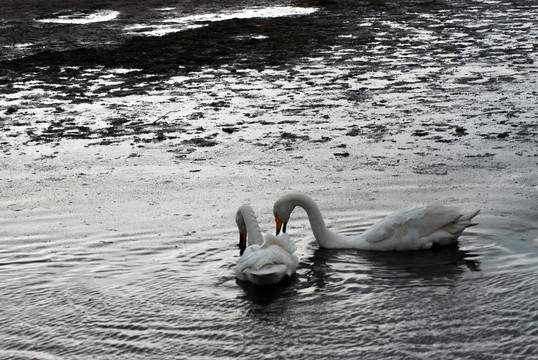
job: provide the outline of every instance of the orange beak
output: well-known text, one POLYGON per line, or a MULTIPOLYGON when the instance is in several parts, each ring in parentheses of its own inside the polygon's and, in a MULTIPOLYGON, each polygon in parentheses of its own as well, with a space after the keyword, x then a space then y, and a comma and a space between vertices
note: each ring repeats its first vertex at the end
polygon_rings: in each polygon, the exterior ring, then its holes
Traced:
POLYGON ((241 256, 246 248, 247 235, 242 233, 240 233, 239 245, 240 251, 241 256))
POLYGON ((279 234, 282 228, 283 233, 287 232, 286 231, 286 227, 287 223, 286 222, 282 222, 278 216, 275 216, 276 228, 276 235, 280 235, 279 234))

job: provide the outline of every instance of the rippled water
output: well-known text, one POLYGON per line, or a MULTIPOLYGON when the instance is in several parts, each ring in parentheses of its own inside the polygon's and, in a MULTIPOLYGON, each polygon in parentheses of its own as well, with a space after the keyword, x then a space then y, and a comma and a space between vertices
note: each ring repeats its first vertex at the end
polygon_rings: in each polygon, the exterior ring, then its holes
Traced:
MULTIPOLYGON (((392 253, 319 249, 309 233, 304 217, 298 216, 294 233, 301 261, 295 277, 287 283, 264 290, 236 283, 233 270, 239 254, 235 246, 236 230, 231 228, 218 233, 208 231, 198 234, 199 240, 192 241, 154 232, 121 233, 115 236, 85 232, 73 217, 49 218, 38 212, 16 223, 17 227, 35 227, 37 222, 55 222, 62 225, 58 231, 23 233, 1 243, 2 311, 2 353, 4 358, 88 358, 117 356, 122 358, 261 357, 306 358, 310 357, 363 358, 393 357, 528 358, 536 355, 538 282, 535 243, 513 244, 517 239, 498 237, 498 229, 475 228, 465 233, 458 245, 427 251, 392 253)), ((335 224, 336 230, 346 233, 358 233, 376 219, 366 221, 349 217, 335 224)), ((5 220, 3 226, 15 226, 5 220)))
MULTIPOLYGON (((0 357, 9 359, 180 358, 408 358, 527 359, 538 357, 538 253, 536 211, 536 183, 531 170, 536 164, 536 48, 538 7, 534 2, 468 1, 384 3, 386 2, 305 2, 300 12, 285 1, 282 8, 304 16, 285 22, 267 7, 235 6, 219 12, 207 4, 195 14, 180 8, 161 6, 147 23, 128 19, 124 8, 99 11, 51 10, 30 20, 44 27, 98 21, 124 36, 139 28, 138 35, 157 35, 169 42, 185 40, 179 34, 166 38, 161 31, 180 32, 192 27, 243 46, 193 59, 128 57, 116 59, 104 50, 79 67, 95 49, 70 51, 70 38, 52 42, 14 37, 3 49, 2 59, 17 59, 1 74, 3 87, 1 128, 2 162, 0 201, 0 357), (483 207, 478 226, 466 230, 458 245, 425 251, 397 253, 318 249, 302 212, 296 211, 288 229, 298 246, 299 268, 290 282, 264 289, 237 282, 233 271, 239 255, 230 198, 225 194, 236 185, 213 180, 211 204, 196 188, 212 165, 225 174, 267 177, 264 190, 274 194, 283 190, 266 158, 286 152, 295 166, 285 171, 301 173, 301 166, 315 168, 329 187, 349 186, 334 175, 353 167, 353 186, 360 182, 368 199, 321 207, 337 232, 357 234, 386 214, 383 210, 350 211, 364 201, 379 202, 390 194, 391 177, 424 176, 448 177, 452 195, 483 207), (148 143, 158 152, 172 153, 165 175, 127 166, 115 169, 99 151, 113 142, 112 154, 136 159, 148 143), (219 154, 246 143, 257 147, 261 158, 235 161, 237 174, 218 162, 219 154), (202 199, 195 210, 181 203, 165 204, 165 199, 187 192, 202 199), (286 39, 274 25, 290 27, 300 40, 282 48, 271 43, 286 39), (276 23, 258 20, 226 28, 227 23, 266 11, 276 23), (332 166, 311 161, 307 153, 294 150, 329 152, 332 166), (63 153, 89 147, 92 158, 73 160, 63 153), (54 48, 53 56, 34 55, 41 46, 54 48), (220 37, 217 29, 230 31, 232 40, 220 37), (385 188, 370 191, 377 177, 385 188), (12 170, 18 160, 27 173, 12 170), (153 69, 153 60, 167 65, 153 69), (333 164, 333 154, 343 161, 333 164), (205 149, 216 149, 212 158, 205 149)), ((430 184, 429 194, 443 188, 431 179, 417 185, 430 184)), ((0 25, 7 32, 21 25, 4 20, 0 25)), ((412 190, 400 183, 405 204, 412 190)), ((119 57, 130 49, 120 46, 113 50, 119 57)), ((194 31, 193 39, 205 38, 206 33, 194 31)), ((318 194, 327 203, 327 192, 318 194)))

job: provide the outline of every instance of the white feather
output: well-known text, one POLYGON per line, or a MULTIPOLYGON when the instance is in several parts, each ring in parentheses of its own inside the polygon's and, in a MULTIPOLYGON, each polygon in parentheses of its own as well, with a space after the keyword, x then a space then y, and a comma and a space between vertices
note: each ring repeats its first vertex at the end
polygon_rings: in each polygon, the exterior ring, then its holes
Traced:
POLYGON ((328 230, 317 205, 310 197, 302 194, 292 193, 282 197, 275 202, 274 209, 275 214, 282 222, 287 222, 295 206, 300 206, 307 212, 312 229, 317 242, 321 247, 330 248, 354 248, 366 250, 393 251, 416 250, 429 248, 435 244, 444 245, 455 242, 466 228, 473 225, 472 218, 478 214, 479 210, 465 213, 454 207, 445 206, 438 203, 434 203, 423 207, 409 208, 395 212, 369 228, 361 234, 356 236, 348 236, 340 235, 328 230))
POLYGON ((251 231, 247 236, 248 244, 236 267, 236 276, 239 280, 252 282, 257 285, 267 285, 279 283, 286 276, 292 276, 295 272, 298 262, 298 258, 294 253, 296 249, 294 242, 290 238, 288 234, 282 234, 278 236, 267 234, 263 237, 263 243, 252 243, 250 238, 259 239, 261 235, 257 221, 253 209, 248 205, 244 205, 239 208, 236 218, 240 231, 242 231, 242 226, 241 222, 245 222, 245 227, 251 231))

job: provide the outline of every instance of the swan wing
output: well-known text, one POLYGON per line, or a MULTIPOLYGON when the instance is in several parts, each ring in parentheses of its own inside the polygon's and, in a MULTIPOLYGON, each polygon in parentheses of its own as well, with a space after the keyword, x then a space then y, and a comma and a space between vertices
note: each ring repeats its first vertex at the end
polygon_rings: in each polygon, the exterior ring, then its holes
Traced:
POLYGON ((401 232, 406 230, 414 220, 420 219, 424 219, 426 207, 422 207, 418 208, 413 208, 401 210, 393 213, 389 215, 379 222, 370 227, 363 233, 362 238, 369 243, 377 243, 388 240, 394 237, 397 232, 401 232))

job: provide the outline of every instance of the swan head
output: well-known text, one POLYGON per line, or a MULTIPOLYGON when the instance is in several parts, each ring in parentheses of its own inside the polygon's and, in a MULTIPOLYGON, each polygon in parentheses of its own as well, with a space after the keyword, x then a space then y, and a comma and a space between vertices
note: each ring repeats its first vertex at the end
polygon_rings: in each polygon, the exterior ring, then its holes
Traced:
POLYGON ((276 234, 278 235, 282 229, 283 234, 286 232, 286 227, 289 220, 290 216, 296 205, 292 202, 288 201, 287 197, 280 197, 274 204, 273 208, 273 212, 275 217, 276 227, 276 234))

